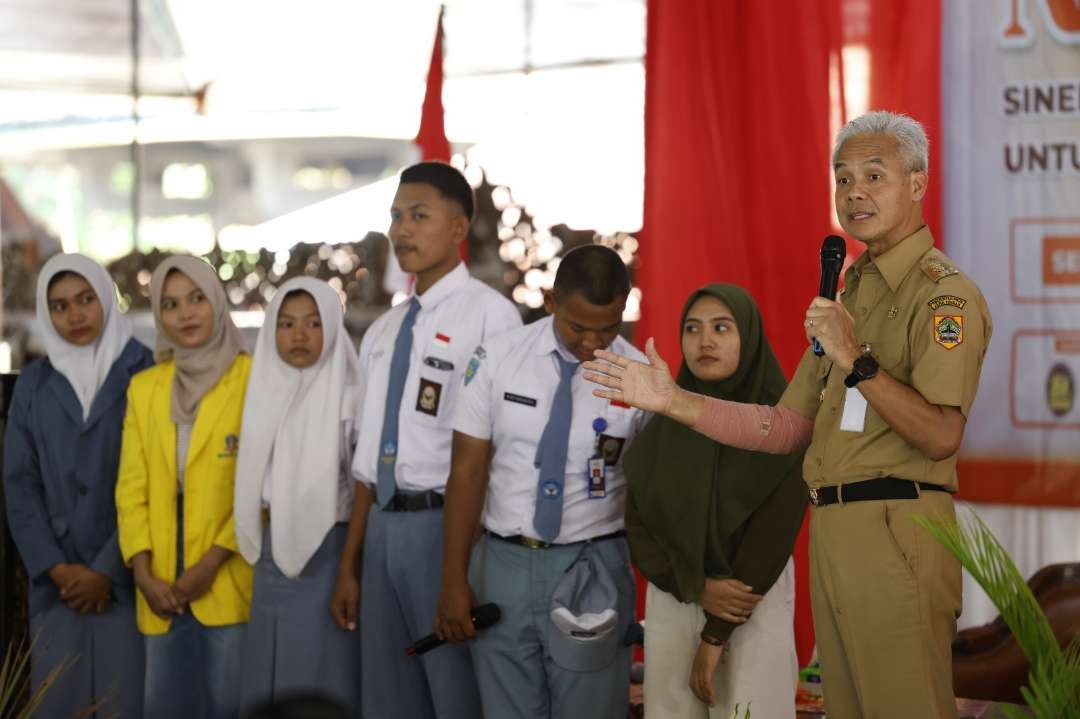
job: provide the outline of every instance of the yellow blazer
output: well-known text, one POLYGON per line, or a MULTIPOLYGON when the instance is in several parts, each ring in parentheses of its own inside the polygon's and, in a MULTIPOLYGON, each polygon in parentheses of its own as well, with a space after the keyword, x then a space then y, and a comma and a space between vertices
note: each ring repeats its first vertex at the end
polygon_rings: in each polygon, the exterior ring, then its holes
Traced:
MULTIPOLYGON (((252 361, 250 355, 240 354, 215 386, 201 400, 194 424, 185 467, 183 541, 185 568, 194 564, 215 544, 235 552, 220 569, 207 593, 191 602, 190 610, 203 625, 216 626, 248 621, 252 591, 252 569, 238 552, 233 515, 234 483, 245 390, 252 361)), ((170 414, 175 362, 167 361, 136 374, 129 384, 116 495, 119 543, 124 562, 130 565, 133 555, 150 550, 153 575, 169 583, 176 580, 177 548, 177 431, 170 414)), ((145 635, 163 634, 169 631, 171 620, 155 614, 139 590, 136 613, 138 629, 145 635)))

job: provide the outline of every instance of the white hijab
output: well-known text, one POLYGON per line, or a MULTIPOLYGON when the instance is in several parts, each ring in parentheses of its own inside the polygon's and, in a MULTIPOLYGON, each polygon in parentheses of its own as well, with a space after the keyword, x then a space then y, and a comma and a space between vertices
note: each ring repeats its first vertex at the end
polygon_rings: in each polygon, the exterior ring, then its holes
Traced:
POLYGON ((89 257, 79 254, 58 254, 48 260, 40 271, 37 283, 36 314, 50 362, 71 384, 82 408, 84 421, 88 418, 93 401, 108 375, 114 363, 121 354, 132 336, 132 326, 129 318, 121 314, 116 304, 116 290, 113 281, 103 266, 89 257), (101 333, 94 343, 86 346, 75 345, 63 339, 55 329, 48 306, 48 286, 53 277, 62 272, 72 272, 84 278, 95 292, 102 309, 103 319, 101 333))
POLYGON ((342 423, 357 416, 362 381, 358 356, 344 328, 342 306, 337 293, 324 282, 308 277, 297 277, 278 288, 266 312, 264 322, 258 336, 245 401, 235 485, 234 517, 239 548, 246 561, 254 565, 260 557, 262 542, 261 505, 264 483, 269 482, 272 512, 271 543, 274 562, 288 578, 298 576, 336 521, 341 464, 342 423), (323 347, 318 361, 308 369, 296 369, 281 359, 276 346, 276 324, 283 298, 299 289, 314 297, 323 325, 323 347))

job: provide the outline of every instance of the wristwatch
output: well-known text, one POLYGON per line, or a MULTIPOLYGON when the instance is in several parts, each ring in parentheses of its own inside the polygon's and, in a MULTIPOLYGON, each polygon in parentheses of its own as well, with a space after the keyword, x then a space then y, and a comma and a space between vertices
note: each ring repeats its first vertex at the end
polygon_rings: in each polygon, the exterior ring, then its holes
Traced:
POLYGON ((855 360, 853 364, 852 371, 844 380, 845 387, 854 388, 859 382, 873 378, 877 374, 879 367, 879 363, 872 355, 867 353, 862 355, 855 360))

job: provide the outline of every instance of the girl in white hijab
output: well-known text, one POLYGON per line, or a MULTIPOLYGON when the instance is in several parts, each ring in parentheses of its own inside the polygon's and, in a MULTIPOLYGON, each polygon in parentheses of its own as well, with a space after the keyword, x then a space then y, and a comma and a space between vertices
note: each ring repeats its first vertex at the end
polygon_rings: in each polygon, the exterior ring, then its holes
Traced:
POLYGON ((346 331, 339 295, 323 281, 301 276, 281 285, 269 306, 256 345, 242 427, 234 509, 239 550, 255 568, 252 610, 245 652, 241 707, 247 708, 288 692, 318 692, 351 706, 358 705, 359 649, 357 635, 338 628, 328 611, 351 508, 354 482, 349 471, 353 445, 353 421, 358 410, 361 381, 358 357, 346 331))
POLYGON ((153 364, 150 350, 132 338, 131 323, 117 308, 115 287, 105 268, 87 256, 63 253, 49 260, 38 275, 37 318, 48 356, 26 365, 16 383, 5 434, 3 478, 9 526, 30 578, 29 606, 32 637, 31 676, 34 688, 45 682, 48 674, 74 657, 80 658, 61 674, 36 712, 40 716, 72 716, 96 704, 102 714, 142 717, 143 644, 134 625, 134 600, 131 572, 124 566, 118 546, 114 497, 127 389, 132 376, 153 364))

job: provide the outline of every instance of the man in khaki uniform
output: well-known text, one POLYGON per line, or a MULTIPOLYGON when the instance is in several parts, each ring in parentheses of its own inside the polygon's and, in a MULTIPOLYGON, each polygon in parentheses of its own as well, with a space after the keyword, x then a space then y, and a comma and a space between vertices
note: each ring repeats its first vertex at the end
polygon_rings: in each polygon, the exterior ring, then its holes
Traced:
POLYGON ((808 444, 803 472, 811 497, 811 594, 827 712, 831 719, 866 717, 956 717, 952 688, 951 645, 961 607, 960 563, 912 520, 918 516, 954 519, 952 494, 957 488, 956 459, 992 329, 989 310, 979 288, 935 248, 921 213, 928 180, 928 142, 920 124, 905 116, 873 111, 850 122, 839 133, 834 154, 837 214, 843 229, 868 247, 847 271, 841 299, 814 298, 803 321, 808 341, 816 337, 826 354, 819 358, 808 348, 777 408, 758 407, 702 398, 675 388, 663 360, 647 344, 648 366, 605 353, 596 353, 605 363, 588 363, 586 377, 610 388, 595 393, 666 414, 726 444, 765 451, 786 451, 808 444))

